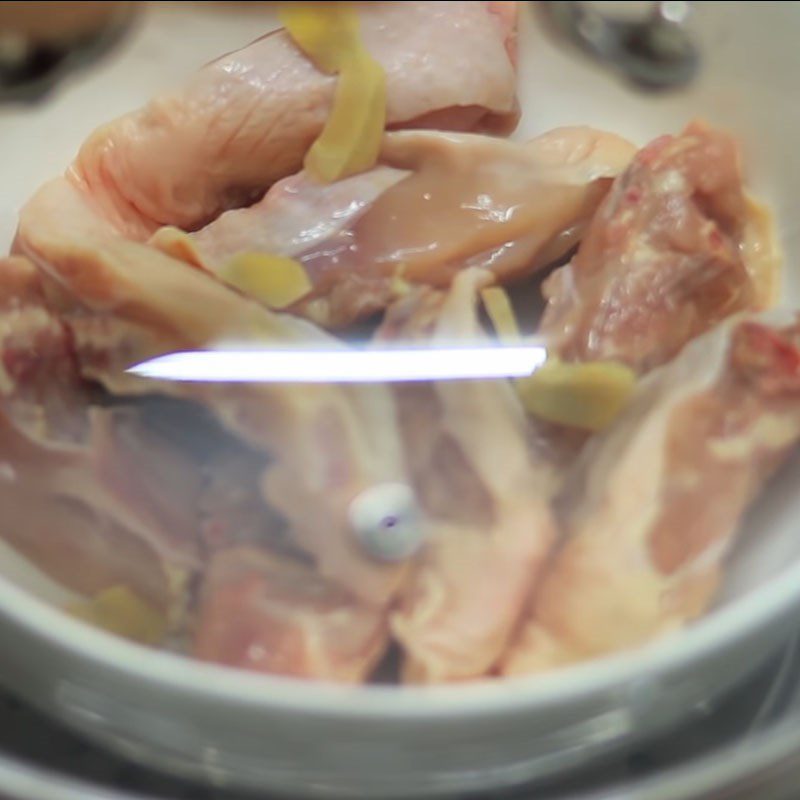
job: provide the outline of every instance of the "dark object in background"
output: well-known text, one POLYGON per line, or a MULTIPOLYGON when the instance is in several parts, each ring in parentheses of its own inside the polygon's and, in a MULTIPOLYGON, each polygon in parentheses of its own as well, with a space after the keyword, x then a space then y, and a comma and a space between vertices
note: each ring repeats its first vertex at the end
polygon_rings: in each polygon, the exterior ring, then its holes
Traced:
POLYGON ((653 2, 650 11, 644 18, 619 18, 605 14, 596 7, 603 4, 580 2, 545 2, 538 4, 552 33, 574 45, 609 68, 616 71, 638 88, 650 91, 676 89, 688 84, 698 72, 700 59, 699 53, 685 27, 691 8, 691 2, 653 2))
POLYGON ((0 2, 0 103, 33 103, 48 97, 53 89, 67 76, 77 70, 91 64, 111 51, 130 29, 138 3, 109 1, 99 2, 34 2, 0 2))

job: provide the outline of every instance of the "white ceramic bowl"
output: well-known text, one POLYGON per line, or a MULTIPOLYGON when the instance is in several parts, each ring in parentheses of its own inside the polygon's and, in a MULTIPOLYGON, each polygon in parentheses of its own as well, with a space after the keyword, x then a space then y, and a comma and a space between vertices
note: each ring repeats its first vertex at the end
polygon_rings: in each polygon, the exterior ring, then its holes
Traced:
MULTIPOLYGON (((541 678, 429 689, 339 688, 245 674, 135 647, 69 620, 50 605, 64 594, 11 553, 0 551, 0 679, 42 708, 111 747, 143 761, 217 783, 276 789, 323 797, 436 796, 519 782, 555 772, 665 727, 736 682, 774 648, 800 614, 800 463, 797 459, 782 474, 749 517, 715 610, 687 631, 631 654, 614 656, 541 678)), ((800 250, 800 227, 795 209, 800 187, 800 48, 800 5, 796 3, 698 3, 692 26, 703 51, 702 77, 685 92, 661 96, 639 95, 592 63, 544 38, 529 7, 522 10, 520 82, 524 113, 518 136, 526 137, 560 124, 585 123, 612 129, 641 142, 702 116, 740 134, 752 187, 777 210, 786 257, 782 300, 800 306, 800 280, 793 267, 800 250)), ((0 111, 0 159, 4 186, 0 198, 0 241, 11 241, 18 206, 37 185, 63 168, 85 135, 99 123, 142 103, 166 82, 175 81, 215 55, 240 46, 270 26, 269 14, 253 4, 155 4, 135 35, 112 60, 65 88, 52 102, 34 111, 0 111)))

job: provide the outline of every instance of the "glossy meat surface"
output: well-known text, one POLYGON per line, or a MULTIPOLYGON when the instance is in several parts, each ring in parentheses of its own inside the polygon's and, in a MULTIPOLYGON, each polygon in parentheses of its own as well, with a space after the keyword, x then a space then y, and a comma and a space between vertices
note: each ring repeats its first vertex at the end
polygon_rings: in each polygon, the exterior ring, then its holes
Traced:
POLYGON ((579 238, 615 177, 627 166, 634 153, 633 145, 616 135, 586 127, 558 128, 524 144, 479 135, 426 132, 396 132, 385 136, 379 167, 330 186, 319 185, 302 173, 277 183, 256 206, 227 212, 200 231, 170 247, 176 236, 161 230, 154 239, 167 250, 218 273, 239 253, 264 252, 290 256, 302 262, 314 288, 291 309, 327 327, 339 328, 385 308, 409 283, 445 288, 464 267, 487 267, 503 282, 517 280, 564 256, 579 238))

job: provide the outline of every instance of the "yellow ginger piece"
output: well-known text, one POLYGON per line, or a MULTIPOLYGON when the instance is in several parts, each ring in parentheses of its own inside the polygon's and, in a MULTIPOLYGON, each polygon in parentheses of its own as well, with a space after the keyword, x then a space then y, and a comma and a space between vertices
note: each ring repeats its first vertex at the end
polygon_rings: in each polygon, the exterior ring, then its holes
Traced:
POLYGON ((65 610, 72 616, 104 630, 141 644, 152 645, 160 644, 166 634, 167 622, 163 614, 148 605, 129 589, 123 586, 115 586, 101 592, 91 599, 69 605, 65 610))
POLYGON ((382 66, 368 53, 361 40, 357 13, 349 3, 330 2, 326 3, 290 3, 281 12, 281 20, 292 39, 322 71, 339 74, 332 109, 324 129, 307 153, 304 165, 307 171, 321 181, 332 182, 369 169, 376 163, 386 120, 386 77, 382 66))
POLYGON ((546 363, 531 375, 516 382, 517 391, 527 411, 543 420, 586 430, 597 431, 607 427, 626 406, 635 387, 636 380, 635 373, 625 365, 616 362, 566 363, 549 358, 546 363))
POLYGON ((502 287, 491 286, 482 290, 480 294, 485 309, 498 336, 502 341, 511 342, 520 339, 521 334, 514 311, 507 293, 502 287))
MULTIPOLYGON (((635 387, 636 377, 633 371, 620 363, 608 361, 585 363, 565 363, 553 358, 549 359, 530 376, 515 381, 515 387, 527 412, 546 421, 595 432, 607 427, 626 405, 635 387)), ((521 341, 520 329, 507 293, 500 287, 488 287, 480 293, 486 311, 499 338, 506 343, 521 341)))
POLYGON ((288 257, 259 253, 242 253, 233 257, 219 273, 224 280, 270 308, 278 310, 288 307, 312 290, 312 284, 302 264, 288 257))

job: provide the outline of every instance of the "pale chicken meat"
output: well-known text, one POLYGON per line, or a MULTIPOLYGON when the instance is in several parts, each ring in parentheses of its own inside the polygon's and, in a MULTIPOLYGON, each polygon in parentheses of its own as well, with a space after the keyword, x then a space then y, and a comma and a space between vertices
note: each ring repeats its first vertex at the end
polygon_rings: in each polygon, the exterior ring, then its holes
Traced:
POLYGON ((328 184, 316 181, 304 171, 275 183, 260 202, 249 207, 226 212, 205 227, 187 236, 179 229, 172 227, 161 228, 150 238, 150 243, 169 253, 216 273, 235 256, 242 253, 264 253, 297 257, 314 248, 325 249, 326 243, 346 232, 373 202, 391 187, 407 176, 408 172, 384 166, 377 166, 369 171, 328 184))
POLYGON ((87 438, 79 443, 56 443, 34 439, 0 413, 0 450, 3 464, 0 497, 5 510, 0 528, 0 536, 52 577, 75 591, 91 596, 122 584, 167 617, 184 605, 185 580, 198 566, 196 509, 201 487, 200 475, 181 454, 137 424, 135 413, 95 410, 89 416, 87 438))
POLYGON ((773 269, 763 269, 764 262, 775 261, 774 245, 768 232, 761 232, 762 219, 744 195, 739 155, 733 138, 700 123, 691 123, 682 135, 660 137, 640 151, 628 169, 619 177, 595 215, 573 260, 549 278, 544 289, 548 302, 540 328, 553 352, 567 360, 620 360, 642 373, 669 360, 690 340, 737 311, 763 307, 770 298, 773 269), (753 236, 761 236, 761 244, 753 244, 753 236))
POLYGON ((4 511, 0 536, 34 561, 43 571, 72 589, 90 595, 123 583, 166 615, 181 605, 182 580, 199 564, 194 510, 202 487, 200 474, 181 452, 149 431, 132 408, 89 408, 89 392, 80 375, 69 331, 52 303, 46 279, 24 258, 0 260, 0 365, 0 460, 2 464, 0 487, 4 511))
POLYGON ((262 252, 293 257, 305 267, 313 289, 291 309, 327 327, 339 328, 385 308, 408 283, 445 287, 460 270, 470 266, 487 267, 503 282, 517 280, 562 257, 574 246, 615 177, 628 165, 635 147, 619 136, 586 127, 559 128, 523 144, 479 135, 426 132, 398 132, 385 135, 379 165, 370 171, 327 186, 302 173, 277 183, 254 207, 229 211, 187 239, 171 229, 158 231, 152 242, 171 253, 224 276, 226 267, 236 255, 262 252))
POLYGON ((370 608, 323 579, 309 563, 265 549, 268 545, 287 547, 268 527, 281 525, 258 492, 258 471, 264 469, 264 458, 230 445, 198 459, 172 444, 174 432, 163 435, 179 413, 185 426, 189 408, 179 408, 154 431, 147 424, 147 415, 135 406, 87 409, 87 394, 72 358, 70 328, 45 304, 40 273, 22 258, 0 262, 3 286, 14 295, 3 299, 3 363, 7 369, 3 402, 5 413, 0 413, 0 498, 6 511, 0 529, 0 536, 52 578, 89 599, 122 586, 168 621, 170 631, 190 640, 197 657, 241 667, 291 675, 353 681, 363 679, 388 644, 388 617, 380 608, 370 608), (200 579, 201 601, 194 624, 187 631, 186 616, 189 584, 200 579))
POLYGON ((323 579, 312 565, 260 549, 240 547, 221 551, 211 558, 201 592, 193 641, 193 653, 198 658, 263 673, 348 683, 364 681, 385 651, 389 640, 387 615, 382 609, 366 606, 345 590, 323 579))
MULTIPOLYGON (((68 175, 93 200, 96 210, 128 236, 142 240, 162 224, 192 229, 206 224, 224 210, 254 202, 275 181, 299 171, 308 148, 321 131, 330 112, 337 78, 320 72, 283 30, 268 34, 243 49, 224 56, 205 66, 183 87, 156 98, 144 108, 100 128, 86 141, 68 175)), ((514 128, 518 114, 513 57, 516 20, 515 2, 448 2, 358 3, 362 37, 367 50, 382 64, 387 76, 387 123, 392 126, 501 131, 514 128)))
POLYGON ((707 609, 721 580, 723 560, 745 511, 800 438, 800 321, 795 313, 773 311, 757 316, 737 316, 688 345, 676 360, 646 377, 627 413, 607 432, 596 437, 583 452, 562 492, 560 503, 564 540, 535 595, 528 619, 502 663, 503 674, 530 674, 638 645, 684 626, 707 609))
MULTIPOLYGON (((429 683, 485 676, 504 650, 556 535, 548 504, 551 481, 545 467, 536 463, 528 441, 529 432, 525 415, 508 381, 444 382, 402 389, 398 399, 412 472, 422 501, 431 516, 429 541, 392 617, 392 631, 405 652, 404 676, 407 681, 429 683)), ((473 344, 483 339, 477 316, 477 291, 492 275, 478 270, 465 270, 455 280, 449 293, 422 290, 389 313, 382 338, 407 341, 426 334, 432 344, 462 340, 473 344)))
MULTIPOLYGON (((630 163, 635 147, 621 137, 586 127, 557 129, 523 144, 476 135, 427 132, 399 132, 386 134, 380 164, 368 172, 325 186, 303 173, 278 182, 257 205, 224 213, 204 228, 188 235, 173 226, 159 229, 150 240, 151 246, 224 279, 226 267, 236 255, 258 253, 293 257, 301 263, 311 281, 311 290, 288 310, 328 327, 340 328, 384 309, 409 283, 446 287, 458 271, 469 266, 489 268, 501 282, 515 281, 562 257, 574 246, 614 178, 630 163)), ((15 248, 26 253, 28 231, 47 226, 49 217, 67 207, 79 208, 83 224, 104 237, 121 238, 116 226, 98 210, 96 201, 68 180, 60 177, 43 186, 23 210, 15 248)))

